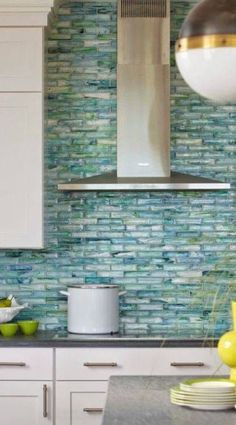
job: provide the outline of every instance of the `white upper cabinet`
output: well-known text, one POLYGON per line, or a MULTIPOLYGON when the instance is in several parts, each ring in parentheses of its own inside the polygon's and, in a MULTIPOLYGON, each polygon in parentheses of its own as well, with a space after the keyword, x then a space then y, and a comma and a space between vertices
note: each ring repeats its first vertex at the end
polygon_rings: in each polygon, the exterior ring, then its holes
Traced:
POLYGON ((55 5, 60 4, 61 0, 4 0, 0 0, 0 27, 42 27, 47 26, 48 20, 48 15, 51 9, 54 5, 54 1, 55 1, 55 5))
POLYGON ((41 92, 43 88, 43 33, 42 28, 0 28, 0 55, 1 59, 0 64, 0 92, 32 91, 33 92, 41 92))
POLYGON ((44 189, 43 185, 44 119, 44 28, 47 24, 48 15, 53 5, 53 0, 0 0, 0 142, 0 249, 40 249, 44 247, 43 233, 43 197, 44 189))
POLYGON ((43 146, 42 141, 43 137, 42 120, 42 93, 0 93, 0 248, 43 248, 43 146))

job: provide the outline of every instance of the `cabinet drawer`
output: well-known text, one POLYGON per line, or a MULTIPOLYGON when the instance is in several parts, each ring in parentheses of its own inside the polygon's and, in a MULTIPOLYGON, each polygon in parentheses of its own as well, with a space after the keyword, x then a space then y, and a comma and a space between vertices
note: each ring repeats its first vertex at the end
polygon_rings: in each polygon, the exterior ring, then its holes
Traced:
POLYGON ((52 380, 53 376, 53 350, 45 348, 17 348, 0 348, 0 380, 52 380))
POLYGON ((155 369, 159 375, 210 375, 214 374, 223 375, 229 373, 229 368, 222 364, 221 360, 218 355, 217 348, 174 348, 176 349, 167 348, 162 350, 164 351, 160 355, 161 364, 158 364, 155 369), (162 365, 163 363, 163 374, 162 371, 162 365))
POLYGON ((102 417, 106 399, 107 383, 97 382, 89 383, 91 382, 58 382, 56 388, 56 403, 57 407, 56 422, 57 425, 100 425, 102 421, 102 417))
MULTIPOLYGON (((56 376, 57 380, 107 380, 112 375, 208 375, 214 373, 221 363, 216 349, 204 348, 98 348, 94 349, 80 348, 62 349, 56 349, 56 376)), ((228 372, 228 368, 220 368, 218 373, 223 374, 228 372)))
POLYGON ((30 91, 42 91, 42 80, 43 58, 43 32, 42 28, 0 28, 0 55, 1 59, 0 66, 0 91, 3 92, 30 91))

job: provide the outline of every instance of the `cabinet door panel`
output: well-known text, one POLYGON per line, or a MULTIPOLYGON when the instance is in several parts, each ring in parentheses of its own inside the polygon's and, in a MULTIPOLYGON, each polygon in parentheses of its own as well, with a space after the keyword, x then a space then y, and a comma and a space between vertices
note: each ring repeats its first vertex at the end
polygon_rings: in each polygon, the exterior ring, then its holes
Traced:
POLYGON ((43 49, 43 28, 0 28, 0 55, 1 59, 0 64, 0 92, 35 91, 42 91, 43 49))
POLYGON ((43 248, 43 145, 43 135, 42 122, 43 118, 42 105, 42 94, 38 93, 0 93, 0 206, 0 248, 43 248))
POLYGON ((102 417, 106 399, 107 383, 97 382, 90 383, 72 382, 61 382, 57 383, 56 400, 57 411, 56 416, 56 425, 100 425, 102 421, 102 417))
POLYGON ((0 407, 1 423, 5 425, 11 425, 15 424, 20 425, 52 425, 52 383, 36 382, 13 382, 15 381, 8 382, 0 381, 0 407), (45 405, 44 392, 44 385, 47 385, 47 399, 45 405))

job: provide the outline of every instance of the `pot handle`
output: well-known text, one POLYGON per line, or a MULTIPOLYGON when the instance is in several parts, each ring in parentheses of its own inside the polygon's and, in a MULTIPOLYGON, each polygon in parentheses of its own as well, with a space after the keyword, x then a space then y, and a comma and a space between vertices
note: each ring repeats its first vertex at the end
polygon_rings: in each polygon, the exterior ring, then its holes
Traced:
POLYGON ((121 293, 120 291, 118 295, 121 296, 125 295, 127 292, 128 291, 122 291, 121 293))
POLYGON ((70 293, 66 291, 60 291, 60 294, 64 295, 68 297, 70 296, 70 293))

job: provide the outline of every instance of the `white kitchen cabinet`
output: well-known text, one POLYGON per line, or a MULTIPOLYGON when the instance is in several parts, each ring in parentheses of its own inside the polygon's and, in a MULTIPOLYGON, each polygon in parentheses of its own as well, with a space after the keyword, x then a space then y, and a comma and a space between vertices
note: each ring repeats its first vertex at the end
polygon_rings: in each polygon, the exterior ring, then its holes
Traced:
POLYGON ((43 28, 0 28, 0 55, 1 59, 0 64, 0 92, 42 92, 43 88, 43 28))
POLYGON ((123 347, 65 348, 46 348, 11 347, 7 348, 0 348, 0 414, 3 425, 100 425, 102 421, 103 410, 105 405, 109 379, 111 375, 190 375, 212 376, 216 374, 229 375, 229 369, 225 366, 218 368, 221 364, 216 348, 169 348, 133 347, 127 348, 123 347))
POLYGON ((0 411, 1 423, 4 425, 53 425, 52 414, 52 382, 38 382, 0 381, 0 411))
POLYGON ((31 381, 35 380, 43 381, 41 380, 49 381, 53 381, 53 349, 49 348, 21 348, 16 347, 12 348, 0 348, 0 382, 8 380, 21 381, 31 381))
POLYGON ((43 248, 43 128, 42 124, 43 116, 43 101, 41 93, 0 93, 0 206, 0 248, 43 248))
POLYGON ((32 1, 18 0, 9 0, 5 2, 0 1, 0 142, 0 249, 42 249, 44 244, 43 237, 43 156, 44 102, 44 53, 45 49, 44 28, 47 24, 47 19, 53 4, 53 0, 36 0, 32 1))
POLYGON ((128 348, 120 347, 115 348, 56 348, 56 425, 100 425, 102 421, 102 412, 105 404, 108 381, 111 375, 154 375, 158 376, 169 375, 187 375, 191 376, 198 375, 204 375, 211 376, 217 374, 224 375, 229 373, 229 369, 225 366, 222 366, 216 348, 147 348, 143 347, 139 348, 132 347, 128 348))
POLYGON ((105 404, 108 382, 58 382, 56 389, 56 425, 100 425, 105 404))
POLYGON ((94 349, 84 348, 62 348, 56 350, 56 362, 57 366, 56 373, 57 380, 62 380, 66 381, 73 380, 85 380, 89 381, 100 380, 108 380, 111 375, 202 375, 223 374, 228 373, 228 368, 221 366, 221 362, 215 348, 124 348, 98 348, 94 349))
POLYGON ((0 423, 3 425, 53 425, 53 349, 49 348, 17 348, 0 348, 0 423))

